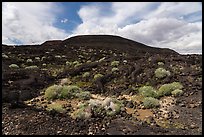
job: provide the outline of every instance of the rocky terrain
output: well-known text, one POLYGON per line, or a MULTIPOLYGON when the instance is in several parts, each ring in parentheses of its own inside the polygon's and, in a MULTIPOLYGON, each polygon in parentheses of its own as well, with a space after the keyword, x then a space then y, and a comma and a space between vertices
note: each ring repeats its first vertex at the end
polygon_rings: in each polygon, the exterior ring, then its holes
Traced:
POLYGON ((140 43, 116 36, 106 35, 83 35, 72 37, 63 41, 59 40, 47 41, 40 45, 30 45, 12 46, 2 45, 2 134, 5 135, 107 135, 202 135, 202 55, 190 54, 192 55, 182 55, 170 49, 153 48, 140 43))

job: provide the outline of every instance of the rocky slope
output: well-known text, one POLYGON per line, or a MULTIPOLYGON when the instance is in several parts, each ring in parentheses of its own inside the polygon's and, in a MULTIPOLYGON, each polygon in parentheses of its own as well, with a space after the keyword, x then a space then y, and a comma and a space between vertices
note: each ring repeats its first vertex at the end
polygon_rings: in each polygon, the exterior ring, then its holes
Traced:
POLYGON ((202 55, 181 55, 170 49, 153 48, 146 45, 116 36, 106 35, 83 35, 73 37, 62 41, 58 40, 48 41, 40 45, 7 46, 2 44, 2 130, 3 134, 11 134, 15 135, 20 134, 26 135, 35 134, 37 135, 58 134, 68 135, 73 134, 99 134, 103 135, 108 134, 129 134, 134 135, 138 134, 149 135, 174 135, 178 134, 183 135, 193 135, 202 133, 202 55), (49 98, 48 89, 54 85, 58 89, 53 91, 58 93, 55 98, 49 98), (155 102, 149 101, 149 97, 153 97, 156 101, 155 102))

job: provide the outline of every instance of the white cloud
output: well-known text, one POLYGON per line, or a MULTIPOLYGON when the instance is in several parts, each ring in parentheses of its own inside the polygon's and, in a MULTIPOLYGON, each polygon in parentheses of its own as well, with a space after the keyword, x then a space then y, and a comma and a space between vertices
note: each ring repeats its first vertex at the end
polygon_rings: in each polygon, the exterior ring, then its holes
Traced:
POLYGON ((68 35, 64 30, 54 27, 53 24, 56 21, 55 18, 60 11, 56 9, 58 9, 54 3, 36 2, 29 3, 23 2, 3 2, 2 9, 2 43, 8 44, 12 44, 15 43, 14 40, 21 41, 22 44, 26 44, 41 43, 47 40, 52 39, 64 39, 68 35))
POLYGON ((60 21, 62 23, 67 23, 68 22, 68 18, 67 20, 66 18, 60 21))
POLYGON ((146 3, 136 2, 124 3, 114 2, 116 3, 111 3, 110 12, 109 14, 101 14, 106 10, 101 3, 97 4, 92 4, 84 6, 79 10, 79 15, 83 23, 81 24, 75 29, 74 34, 110 34, 119 35, 133 40, 138 41, 151 46, 157 47, 170 48, 175 50, 180 53, 202 53, 202 22, 194 22, 197 20, 202 18, 202 14, 196 14, 196 16, 192 16, 193 14, 202 10, 202 4, 197 2, 191 3, 152 3, 146 3), (186 19, 186 17, 190 17, 191 19, 186 19))

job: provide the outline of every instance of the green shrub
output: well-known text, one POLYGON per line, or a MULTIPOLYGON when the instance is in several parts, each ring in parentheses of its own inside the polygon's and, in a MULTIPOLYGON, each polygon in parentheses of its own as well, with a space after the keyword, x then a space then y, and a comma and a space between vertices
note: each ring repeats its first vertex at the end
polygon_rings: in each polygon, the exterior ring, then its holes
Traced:
POLYGON ((111 66, 116 67, 119 65, 119 61, 113 61, 112 63, 111 61, 111 66))
POLYGON ((15 69, 19 68, 19 66, 15 64, 11 64, 10 66, 9 64, 9 68, 11 68, 15 69))
POLYGON ((103 75, 99 73, 97 74, 95 74, 94 77, 95 80, 101 77, 103 77, 103 75))
POLYGON ((160 106, 159 101, 159 100, 152 97, 146 97, 145 99, 144 97, 143 104, 145 108, 155 108, 160 106))
POLYGON ((180 84, 182 83, 176 82, 172 82, 174 83, 166 84, 162 85, 158 90, 158 95, 160 96, 171 95, 171 92, 177 89, 181 89, 184 87, 180 84))
POLYGON ((165 64, 163 62, 159 62, 157 63, 159 66, 163 66, 165 64))
POLYGON ((47 108, 48 111, 54 110, 60 113, 62 113, 66 111, 63 107, 62 104, 56 103, 52 103, 54 104, 49 104, 47 108))
POLYGON ((68 85, 70 86, 63 86, 62 90, 61 91, 60 97, 63 98, 69 98, 67 99, 72 98, 76 97, 76 94, 82 92, 82 89, 77 86, 73 85, 68 85))
POLYGON ((87 72, 83 73, 82 77, 85 78, 85 77, 89 77, 90 76, 90 72, 87 72))
POLYGON ((61 56, 60 55, 56 55, 55 58, 61 58, 61 56))
POLYGON ((34 57, 36 58, 34 59, 39 61, 40 59, 40 57, 34 57))
POLYGON ((33 60, 31 59, 27 59, 27 61, 25 62, 29 63, 33 63, 33 60))
POLYGON ((91 118, 92 114, 91 112, 91 108, 89 106, 85 105, 83 105, 83 106, 76 110, 71 114, 71 117, 74 119, 86 119, 91 118))
POLYGON ((183 90, 177 89, 171 92, 171 94, 175 96, 179 96, 183 94, 183 90))
POLYGON ((168 71, 163 68, 157 68, 155 71, 155 76, 158 78, 163 78, 167 76, 170 76, 170 71, 168 71))
POLYGON ((5 54, 2 53, 2 58, 4 58, 8 59, 9 57, 5 54))
POLYGON ((157 96, 157 91, 151 86, 145 86, 141 87, 137 90, 139 90, 139 94, 145 97, 152 97, 157 98, 158 94, 157 96))
POLYGON ((115 67, 114 68, 113 67, 111 71, 113 72, 115 72, 119 71, 119 69, 115 67))
POLYGON ((72 64, 72 62, 66 61, 66 65, 71 66, 72 64))
POLYGON ((53 100, 58 98, 60 91, 61 93, 62 86, 58 85, 53 85, 49 87, 45 90, 45 96, 44 94, 45 98, 47 98, 49 100, 53 100))
POLYGON ((38 66, 34 65, 32 66, 28 66, 24 68, 26 69, 38 69, 38 66))
POLYGON ((91 95, 90 92, 86 91, 82 91, 84 92, 76 93, 76 97, 80 99, 86 100, 90 99, 91 95))

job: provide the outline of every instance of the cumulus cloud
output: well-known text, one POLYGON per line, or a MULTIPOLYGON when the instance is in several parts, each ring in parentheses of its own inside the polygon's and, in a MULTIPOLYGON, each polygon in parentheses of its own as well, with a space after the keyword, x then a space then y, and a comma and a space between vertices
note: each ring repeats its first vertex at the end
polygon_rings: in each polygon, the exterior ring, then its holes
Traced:
MULTIPOLYGON (((110 2, 106 3, 98 2, 86 4, 81 6, 78 12, 78 14, 81 19, 82 23, 78 25, 73 30, 71 34, 68 34, 65 30, 55 27, 54 24, 56 21, 57 17, 60 13, 59 9, 61 9, 59 5, 55 3, 10 3, 3 2, 2 9, 2 41, 6 44, 12 44, 21 43, 25 44, 40 43, 50 39, 64 39, 75 35, 88 34, 108 34, 121 36, 155 47, 170 48, 180 53, 202 53, 202 3, 198 2, 143 2, 110 2)), ((65 18, 60 21, 61 23, 72 22, 65 18)))
POLYGON ((80 34, 109 34, 118 35, 152 46, 156 47, 169 48, 173 49, 180 53, 202 53, 202 17, 201 13, 202 7, 201 3, 196 2, 186 3, 149 3, 145 2, 145 3, 136 2, 124 3, 116 2, 111 4, 109 11, 109 14, 103 14, 103 12, 107 10, 103 7, 101 3, 97 4, 92 4, 84 6, 80 9, 78 13, 83 23, 76 28, 74 32, 75 35, 80 34))
POLYGON ((8 2, 10 3, 3 2, 2 5, 2 43, 11 44, 26 44, 41 43, 47 40, 52 39, 64 39, 68 35, 64 30, 54 27, 54 23, 57 15, 61 11, 59 11, 56 4, 52 3, 34 2, 30 3, 18 2, 8 2))

